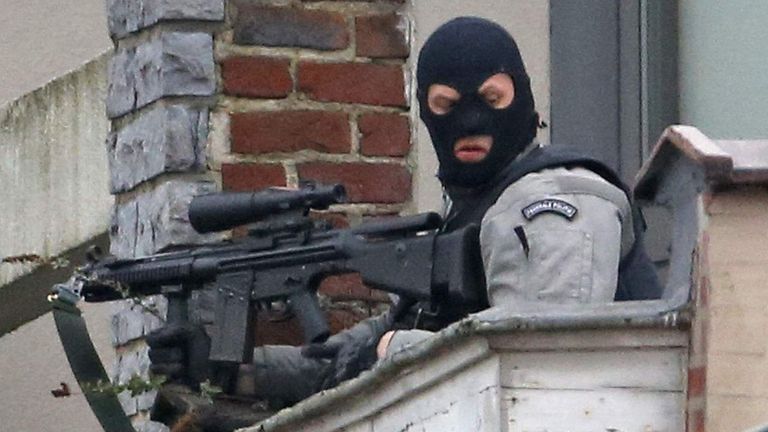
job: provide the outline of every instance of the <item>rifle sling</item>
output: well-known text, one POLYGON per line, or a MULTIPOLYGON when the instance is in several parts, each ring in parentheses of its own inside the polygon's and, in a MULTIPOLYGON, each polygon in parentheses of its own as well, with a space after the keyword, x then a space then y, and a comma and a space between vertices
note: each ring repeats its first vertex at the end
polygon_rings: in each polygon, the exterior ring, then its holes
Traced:
POLYGON ((55 300, 53 304, 53 314, 59 336, 74 375, 90 406, 105 432, 136 432, 124 411, 115 393, 111 392, 86 390, 100 381, 108 384, 109 378, 94 347, 83 318, 78 307, 55 300))

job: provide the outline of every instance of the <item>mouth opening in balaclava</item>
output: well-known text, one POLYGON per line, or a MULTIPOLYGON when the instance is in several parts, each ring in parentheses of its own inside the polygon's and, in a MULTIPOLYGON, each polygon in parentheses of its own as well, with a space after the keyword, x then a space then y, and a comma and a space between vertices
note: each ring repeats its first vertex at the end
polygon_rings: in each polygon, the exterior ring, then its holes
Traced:
POLYGON ((432 34, 425 43, 419 55, 417 70, 418 98, 420 103, 420 116, 429 131, 439 162, 438 177, 445 186, 476 187, 489 182, 522 151, 526 148, 536 135, 538 121, 528 76, 515 41, 501 26, 485 19, 473 17, 460 17, 445 23, 432 34), (494 109, 478 93, 479 87, 490 77, 499 73, 509 74, 514 84, 515 95, 511 104, 506 108, 494 109), (456 158, 453 149, 456 142, 462 138, 488 134, 492 139, 492 145, 485 158, 477 162, 463 162, 456 158), (434 84, 444 84, 458 91, 460 98, 446 114, 438 115, 430 110, 427 101, 428 88, 434 84))

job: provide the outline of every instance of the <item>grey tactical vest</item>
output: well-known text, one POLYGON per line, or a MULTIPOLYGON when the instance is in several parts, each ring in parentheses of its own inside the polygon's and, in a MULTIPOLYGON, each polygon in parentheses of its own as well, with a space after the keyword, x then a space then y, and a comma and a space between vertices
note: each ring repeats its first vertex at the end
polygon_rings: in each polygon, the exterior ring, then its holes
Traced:
POLYGON ((497 200, 507 187, 527 174, 549 168, 566 167, 581 167, 594 172, 623 191, 627 195, 632 207, 635 242, 629 252, 621 261, 619 267, 618 285, 615 297, 615 301, 660 299, 663 289, 653 264, 645 250, 643 242, 645 223, 639 208, 634 204, 631 192, 614 171, 600 161, 581 152, 565 146, 550 145, 536 148, 527 155, 506 167, 489 186, 481 190, 475 189, 463 193, 454 191, 450 193, 453 202, 451 210, 446 220, 443 230, 449 232, 472 223, 480 224, 486 212, 497 200))

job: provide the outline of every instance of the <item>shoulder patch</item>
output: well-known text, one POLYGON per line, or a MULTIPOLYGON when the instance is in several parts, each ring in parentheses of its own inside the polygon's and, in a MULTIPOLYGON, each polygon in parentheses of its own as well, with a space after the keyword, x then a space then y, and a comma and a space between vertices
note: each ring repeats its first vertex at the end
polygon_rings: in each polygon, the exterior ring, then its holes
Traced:
POLYGON ((578 211, 576 207, 565 201, 556 199, 544 199, 533 203, 522 209, 522 214, 528 221, 543 213, 554 213, 562 216, 569 220, 572 220, 578 211))

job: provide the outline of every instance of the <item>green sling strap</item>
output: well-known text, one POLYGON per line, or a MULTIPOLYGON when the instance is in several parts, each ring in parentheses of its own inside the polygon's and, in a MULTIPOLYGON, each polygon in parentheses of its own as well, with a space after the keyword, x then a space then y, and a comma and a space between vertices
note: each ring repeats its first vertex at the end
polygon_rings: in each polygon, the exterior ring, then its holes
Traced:
MULTIPOLYGON (((109 382, 108 376, 94 347, 81 312, 77 307, 58 296, 50 297, 53 307, 53 313, 58 333, 75 378, 82 389, 86 389, 99 381, 109 382)), ((124 412, 116 394, 111 392, 83 391, 86 399, 105 432, 136 432, 124 412)))

